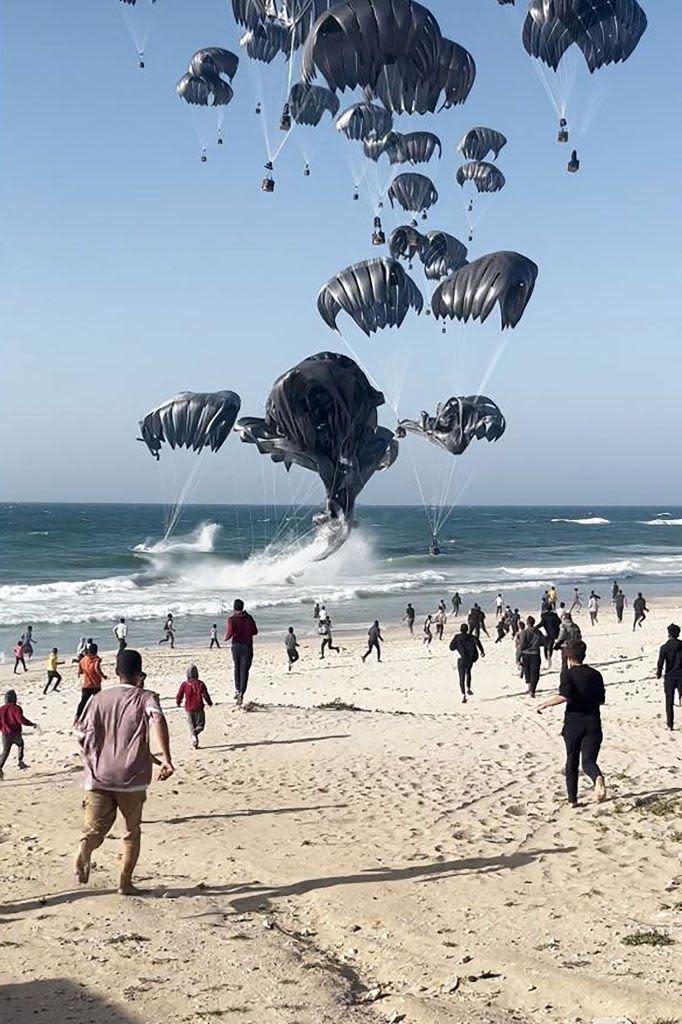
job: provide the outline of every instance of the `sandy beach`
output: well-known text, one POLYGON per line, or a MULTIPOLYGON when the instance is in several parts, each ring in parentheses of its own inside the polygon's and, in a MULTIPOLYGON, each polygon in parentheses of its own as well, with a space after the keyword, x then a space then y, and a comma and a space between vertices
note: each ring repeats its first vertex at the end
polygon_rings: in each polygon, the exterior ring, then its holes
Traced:
MULTIPOLYGON (((627 1017, 638 1023, 677 1018, 682 1002, 678 946, 627 945, 626 937, 654 930, 682 942, 682 866, 680 732, 666 732, 661 684, 654 679, 656 655, 668 622, 682 617, 681 606, 656 609, 636 635, 605 606, 594 630, 581 618, 591 662, 602 670, 608 688, 602 761, 609 799, 597 807, 588 782, 581 777, 582 806, 575 811, 565 804, 560 709, 537 715, 513 668, 511 643, 486 644, 486 658, 475 667, 473 700, 461 705, 448 644, 435 641, 430 652, 398 626, 387 629, 383 663, 361 662, 362 640, 341 637, 342 652, 322 663, 314 637, 304 641, 295 671, 288 675, 282 645, 259 643, 250 685, 251 713, 233 709, 229 650, 149 649, 144 652, 149 688, 160 692, 170 723, 176 774, 168 783, 153 783, 147 803, 138 883, 150 891, 144 898, 122 898, 115 893, 119 844, 113 837, 97 852, 90 885, 77 887, 72 874, 81 816, 81 767, 70 725, 78 693, 74 669, 67 664, 61 692, 43 697, 43 658, 23 678, 2 669, 3 689, 15 682, 26 714, 41 724, 42 734, 27 737, 27 773, 8 761, 1 792, 2 958, 0 973, 9 1020, 168 1023, 221 1019, 247 1022, 392 1021, 558 1021, 627 1017), (199 752, 191 749, 184 714, 174 709, 175 688, 194 659, 215 700, 199 752), (357 710, 321 709, 337 699, 357 710)), ((542 696, 557 687, 557 669, 541 676, 542 696)), ((113 655, 104 664, 113 678, 113 655)))

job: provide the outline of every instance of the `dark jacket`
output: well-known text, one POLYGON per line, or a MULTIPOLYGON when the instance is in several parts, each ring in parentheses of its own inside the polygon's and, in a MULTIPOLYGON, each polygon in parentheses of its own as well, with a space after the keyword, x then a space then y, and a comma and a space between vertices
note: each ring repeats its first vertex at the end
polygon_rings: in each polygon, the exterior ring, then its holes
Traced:
POLYGON ((456 651, 461 658, 466 661, 472 663, 477 662, 479 651, 484 657, 484 649, 479 639, 470 633, 460 633, 454 636, 450 642, 449 647, 450 651, 456 651))
POLYGON ((664 673, 666 678, 673 678, 678 679, 682 678, 682 640, 678 639, 670 638, 660 649, 657 668, 657 678, 661 678, 664 673))
POLYGON ((551 610, 549 610, 542 613, 539 624, 545 631, 549 639, 556 639, 560 633, 561 625, 561 621, 557 613, 551 610))
POLYGON ((544 650, 546 639, 542 632, 534 626, 527 626, 521 632, 517 640, 517 654, 519 658, 523 656, 533 656, 540 657, 542 651, 544 650))

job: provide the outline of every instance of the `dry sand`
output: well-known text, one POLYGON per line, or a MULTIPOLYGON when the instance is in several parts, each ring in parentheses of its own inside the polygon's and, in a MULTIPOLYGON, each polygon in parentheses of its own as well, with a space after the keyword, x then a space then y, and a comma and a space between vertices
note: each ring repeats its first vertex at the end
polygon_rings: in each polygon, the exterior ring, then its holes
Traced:
MULTIPOLYGON (((287 675, 283 646, 258 644, 249 696, 258 704, 250 714, 233 710, 228 650, 153 649, 144 653, 149 688, 159 691, 169 712, 176 775, 150 788, 137 883, 150 890, 143 899, 115 895, 119 843, 112 837, 97 853, 89 887, 72 880, 82 802, 80 762, 69 729, 78 694, 74 670, 67 665, 61 693, 42 697, 43 661, 15 680, 26 715, 42 724, 42 735, 27 735, 28 772, 17 772, 13 754, 0 787, 0 935, 3 1020, 17 1024, 29 1021, 168 1024, 222 1020, 258 1024, 386 1021, 429 1022, 577 1021, 626 1016, 640 1024, 682 1018, 682 769, 682 732, 666 732, 661 685, 654 677, 657 650, 670 618, 682 619, 680 604, 655 611, 636 635, 606 607, 594 630, 581 618, 593 663, 602 669, 608 687, 602 764, 609 788, 607 803, 595 805, 588 780, 580 779, 584 805, 574 811, 565 804, 560 708, 538 717, 513 668, 511 643, 487 644, 487 658, 474 669, 474 699, 461 705, 448 644, 435 641, 430 652, 399 628, 387 629, 383 663, 360 663, 361 640, 342 638, 342 653, 319 662, 316 640, 305 641, 296 670, 287 675), (191 750, 183 713, 174 710, 174 691, 194 658, 215 700, 199 752, 191 750), (624 937, 656 929, 675 941, 671 946, 626 945, 624 937), (363 710, 322 710, 318 706, 338 698, 363 710)), ((558 686, 556 669, 540 679, 544 696, 558 686)), ((12 674, 2 668, 3 690, 12 674)))

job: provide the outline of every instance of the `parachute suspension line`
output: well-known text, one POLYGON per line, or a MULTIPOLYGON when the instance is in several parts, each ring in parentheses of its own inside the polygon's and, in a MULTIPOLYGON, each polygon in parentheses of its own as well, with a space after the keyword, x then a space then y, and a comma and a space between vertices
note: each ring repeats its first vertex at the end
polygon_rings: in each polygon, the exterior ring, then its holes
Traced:
POLYGON ((174 504, 174 508, 163 539, 167 540, 174 531, 189 500, 194 494, 199 484, 204 477, 208 468, 206 457, 207 449, 204 449, 193 463, 192 469, 186 478, 185 482, 174 504))
POLYGON ((252 82, 252 87, 257 97, 257 105, 262 108, 262 112, 259 117, 263 134, 265 146, 269 162, 272 162, 272 153, 268 123, 268 119, 269 103, 266 103, 266 99, 263 79, 258 62, 254 60, 247 60, 247 65, 252 82))
POLYGON ((478 390, 478 396, 482 394, 493 374, 507 346, 508 340, 508 335, 503 335, 500 339, 489 361, 488 366, 480 382, 478 390))
POLYGON ((421 478, 419 473, 411 451, 408 444, 407 449, 420 496, 427 521, 432 536, 436 536, 435 520, 432 516, 432 511, 427 502, 422 485, 421 478))
POLYGON ((138 5, 132 6, 126 3, 119 3, 118 6, 125 25, 136 49, 140 63, 140 67, 144 67, 144 55, 152 24, 153 11, 145 9, 144 1, 138 5))
POLYGON ((438 529, 443 530, 454 510, 459 504, 463 495, 469 484, 473 476, 473 470, 470 470, 456 494, 452 503, 447 513, 440 523, 438 529))
MULTIPOLYGON (((285 103, 290 93, 293 73, 293 69, 295 46, 295 41, 296 37, 295 32, 292 27, 291 34, 291 44, 288 63, 287 84, 285 103)), ((269 159, 274 166, 274 164, 283 148, 290 136, 294 128, 296 122, 292 120, 291 125, 286 131, 284 137, 273 154, 269 156, 269 159)))

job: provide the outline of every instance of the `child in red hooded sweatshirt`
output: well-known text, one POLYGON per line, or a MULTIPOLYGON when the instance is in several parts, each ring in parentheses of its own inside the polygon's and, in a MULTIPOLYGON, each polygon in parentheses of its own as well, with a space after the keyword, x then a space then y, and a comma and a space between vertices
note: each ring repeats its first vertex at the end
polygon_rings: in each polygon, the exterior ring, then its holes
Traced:
POLYGON ((17 696, 15 690, 10 690, 5 693, 4 703, 0 708, 0 738, 2 742, 0 753, 0 781, 3 777, 3 768, 13 746, 17 746, 18 760, 18 767, 23 770, 28 767, 24 761, 24 744, 21 726, 26 725, 36 728, 38 727, 24 716, 22 708, 17 702, 17 696))
POLYGON ((212 706, 213 702, 204 683, 199 678, 196 665, 189 665, 186 681, 181 684, 176 697, 176 703, 179 708, 184 703, 191 735, 193 739, 193 748, 199 748, 199 734, 205 729, 205 714, 204 705, 212 706))

